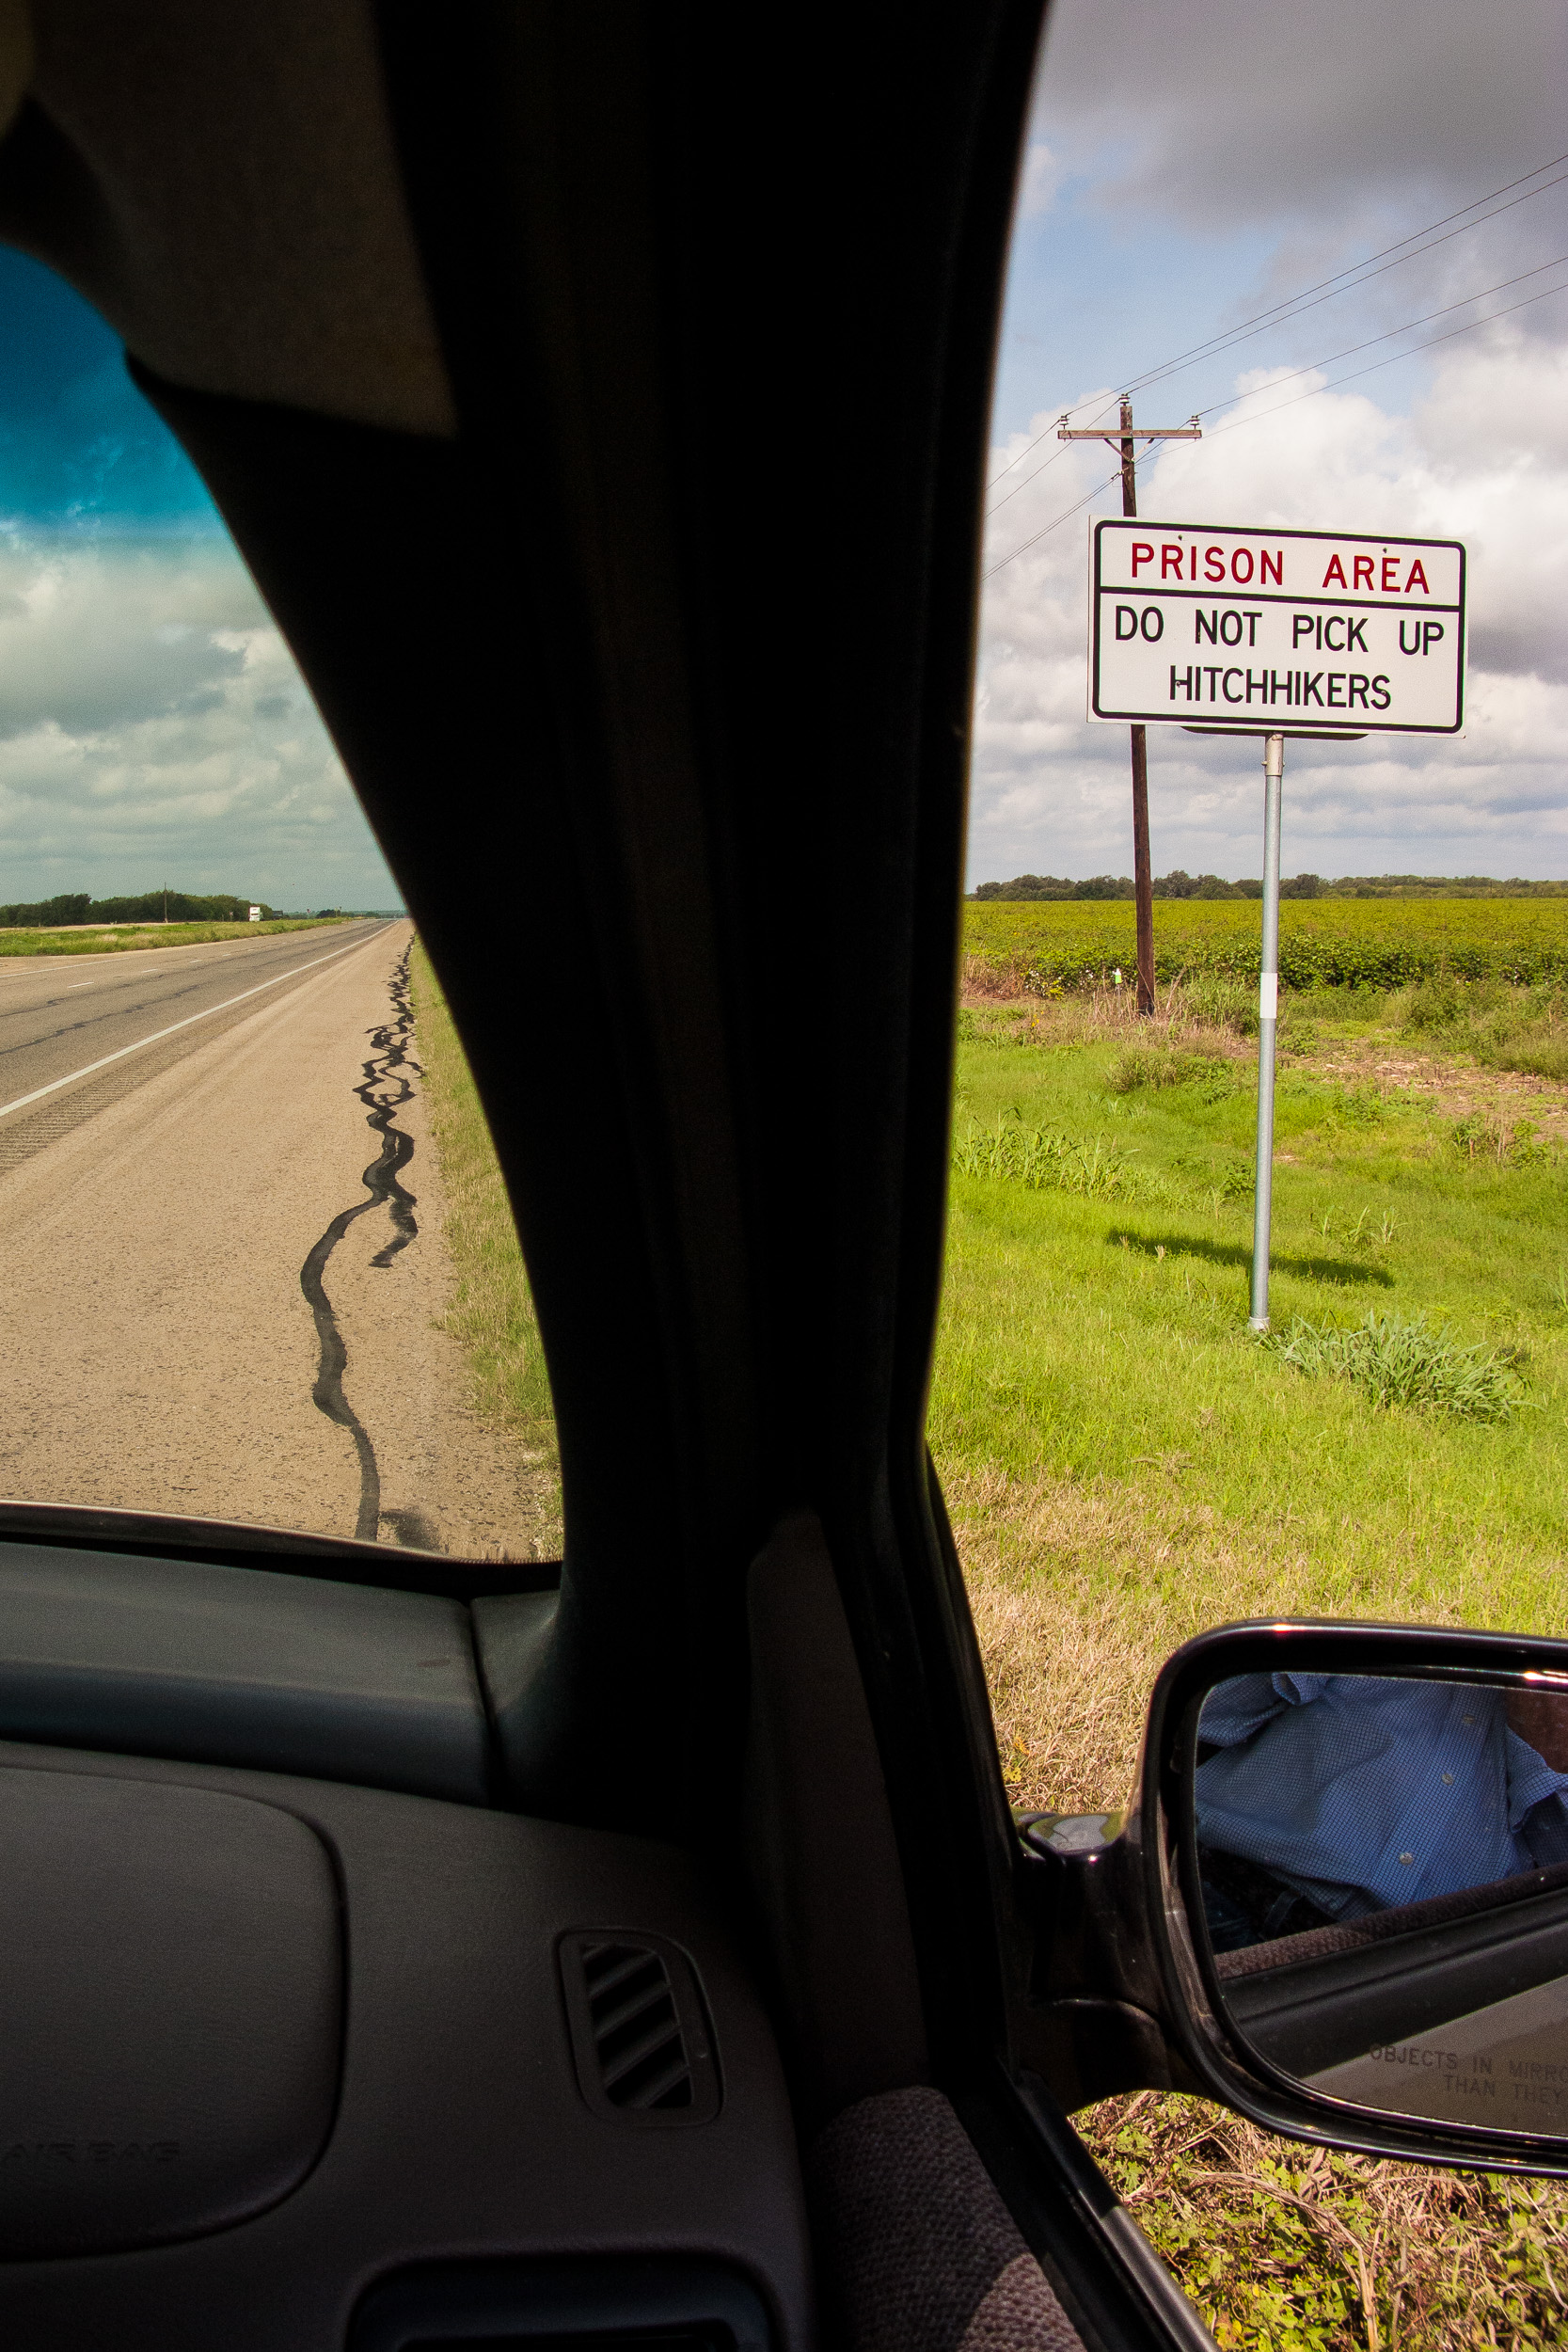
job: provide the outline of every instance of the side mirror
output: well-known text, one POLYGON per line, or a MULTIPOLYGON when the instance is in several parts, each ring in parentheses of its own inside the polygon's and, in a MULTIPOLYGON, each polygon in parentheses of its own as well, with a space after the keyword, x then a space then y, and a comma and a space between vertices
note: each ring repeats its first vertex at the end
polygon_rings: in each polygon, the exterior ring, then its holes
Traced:
POLYGON ((1189 1643, 1164 1667, 1150 1703, 1138 1843, 1144 1924, 1156 1958, 1162 2028, 1191 2085, 1272 2128, 1386 2154, 1486 2169, 1568 2170, 1568 1643, 1431 1629, 1301 1625, 1229 1627, 1189 1643))

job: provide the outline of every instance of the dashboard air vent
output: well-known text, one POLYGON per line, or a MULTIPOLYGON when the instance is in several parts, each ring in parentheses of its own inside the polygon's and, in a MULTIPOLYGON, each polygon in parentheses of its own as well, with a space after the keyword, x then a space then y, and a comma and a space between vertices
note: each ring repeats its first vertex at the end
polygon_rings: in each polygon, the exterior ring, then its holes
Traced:
POLYGON ((720 2095, 711 2035, 692 1963, 679 1947, 659 1937, 619 1931, 576 1931, 563 1937, 560 1947, 562 1978, 579 2087, 590 2106, 629 2123, 658 2125, 706 2122, 718 2113, 720 2095))

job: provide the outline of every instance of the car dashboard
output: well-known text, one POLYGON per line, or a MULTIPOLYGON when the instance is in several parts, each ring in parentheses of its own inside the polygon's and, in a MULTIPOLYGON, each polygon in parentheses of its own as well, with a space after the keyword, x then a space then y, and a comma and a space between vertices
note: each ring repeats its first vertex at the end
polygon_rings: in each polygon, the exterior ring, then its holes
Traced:
POLYGON ((0 1547, 0 1820, 13 1931, 0 1958, 10 2079, 0 2166, 0 2258, 10 2345, 327 2346, 658 2334, 703 2342, 802 2344, 808 2335, 806 2232, 791 2113, 770 2029, 718 1899, 690 1857, 672 1847, 503 1810, 505 1692, 520 1630, 554 1596, 451 1599, 241 1566, 13 1541, 0 1547))

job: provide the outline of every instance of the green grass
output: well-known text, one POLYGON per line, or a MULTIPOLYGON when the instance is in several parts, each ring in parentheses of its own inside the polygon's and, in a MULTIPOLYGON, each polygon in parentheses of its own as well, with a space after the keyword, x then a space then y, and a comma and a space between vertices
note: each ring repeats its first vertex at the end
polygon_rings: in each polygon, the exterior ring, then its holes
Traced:
MULTIPOLYGON (((1271 1308, 1276 1330, 1298 1333, 1294 1360, 1247 1336, 1256 1061, 1232 1040, 1174 1044, 1166 1072, 1128 1066, 1160 1055, 1126 1020, 1096 1030, 1064 1010, 1023 1026, 973 1020, 960 1048, 946 1279, 929 1429, 937 1459, 958 1495, 1009 1489, 1134 1494, 1204 1530, 1205 1557, 1173 1560, 1168 1631, 1176 1637, 1254 1606, 1430 1617, 1545 1631, 1560 1629, 1568 1548, 1568 1191, 1560 1150, 1517 1123, 1481 1126, 1481 1142, 1422 1098, 1315 1075, 1310 1052, 1287 1060, 1278 1082, 1271 1308), (1418 1326, 1443 1342, 1453 1381, 1515 1396, 1524 1408, 1495 1422, 1375 1397, 1350 1378, 1303 1378, 1301 1333, 1381 1329, 1387 1339, 1418 1326)), ((1091 1561, 1077 1563, 1071 1607, 1094 1609, 1112 1588, 1091 1561)))
POLYGON ((559 1454, 548 1379, 531 1296, 501 1173, 474 1083, 443 995, 422 946, 416 945, 411 963, 416 1041, 447 1204, 446 1234, 457 1280, 445 1326, 463 1345, 471 1367, 473 1403, 482 1416, 515 1438, 533 1468, 541 1495, 540 1557, 554 1556, 562 1541, 559 1454))
MULTIPOLYGON (((1402 986, 1437 979, 1532 984, 1568 979, 1568 899, 1285 900, 1280 909, 1280 973, 1286 987, 1402 986)), ((1135 913, 1131 901, 970 902, 964 908, 964 946, 968 957, 1036 993, 1103 985, 1117 965, 1131 978, 1135 957, 1135 913)), ((1254 901, 1159 901, 1153 910, 1157 978, 1201 975, 1238 980, 1256 979, 1260 961, 1260 905, 1254 901)))
POLYGON ((347 918, 276 918, 263 922, 152 924, 83 930, 0 930, 0 957, 67 956, 102 954, 206 944, 326 927, 347 918))
POLYGON ((1433 1327, 1422 1313, 1408 1321, 1373 1310, 1358 1325, 1317 1324, 1297 1314, 1284 1332, 1267 1336, 1262 1343, 1306 1376, 1342 1380, 1362 1392, 1376 1406, 1423 1407, 1474 1421, 1507 1422, 1525 1401, 1516 1365, 1520 1350, 1457 1343, 1448 1327, 1433 1327))
MULTIPOLYGON (((1091 1811, 1120 1805, 1131 1791, 1147 1696, 1163 1658, 1196 1629, 1238 1616, 1301 1613, 1563 1631, 1568 1523, 1568 1167, 1541 1124, 1560 1104, 1494 1085, 1491 1108, 1472 1108, 1479 1067, 1549 1055, 1558 994, 1431 982, 1390 995, 1359 984, 1287 999, 1282 1017, 1271 1302, 1276 1343, 1247 1335, 1256 1071, 1243 992, 1220 974, 1168 998, 1152 1023, 1106 993, 970 1012, 961 1026, 945 1287, 930 1412, 930 1435, 963 1557, 1010 1794, 1030 1808, 1091 1811), (1443 1076, 1449 1100, 1388 1081, 1388 1062, 1443 1076)), ((1568 2191, 1302 2150, 1196 2100, 1144 2093, 1085 2112, 1079 2126, 1227 2351, 1306 2352, 1568 2343, 1568 2191)))

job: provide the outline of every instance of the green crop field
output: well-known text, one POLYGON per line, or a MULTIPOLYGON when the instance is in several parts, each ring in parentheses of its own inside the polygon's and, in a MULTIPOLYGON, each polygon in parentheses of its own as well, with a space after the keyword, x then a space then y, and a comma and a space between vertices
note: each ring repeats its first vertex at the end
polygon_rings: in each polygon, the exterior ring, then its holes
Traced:
MULTIPOLYGON (((1568 899, 1287 899, 1281 906, 1280 977, 1287 988, 1367 985, 1389 989, 1435 978, 1532 984, 1568 979, 1568 899)), ((1135 959, 1135 915, 1130 901, 967 902, 964 912, 965 955, 1022 993, 1102 986, 1117 964, 1130 976, 1135 959)), ((1187 976, 1245 980, 1259 973, 1261 909, 1258 901, 1159 900, 1154 911, 1157 978, 1167 983, 1187 976)))

